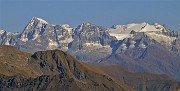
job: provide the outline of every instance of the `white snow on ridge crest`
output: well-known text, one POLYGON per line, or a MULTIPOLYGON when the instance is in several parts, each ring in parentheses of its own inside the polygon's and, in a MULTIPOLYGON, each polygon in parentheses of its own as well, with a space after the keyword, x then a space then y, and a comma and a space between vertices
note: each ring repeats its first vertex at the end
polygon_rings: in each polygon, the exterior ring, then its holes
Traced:
POLYGON ((40 18, 37 18, 38 20, 43 22, 44 23, 48 24, 48 22, 40 18))
POLYGON ((155 29, 157 28, 153 25, 151 25, 147 24, 143 29, 138 32, 146 32, 157 31, 161 31, 161 29, 155 29))
POLYGON ((48 22, 42 19, 37 17, 33 17, 32 20, 37 20, 41 22, 42 23, 48 24, 48 22))
POLYGON ((110 36, 114 36, 115 37, 119 40, 122 40, 126 38, 130 38, 134 35, 130 34, 120 34, 110 33, 109 32, 110 36))
POLYGON ((4 30, 0 30, 0 34, 3 34, 5 31, 4 30))

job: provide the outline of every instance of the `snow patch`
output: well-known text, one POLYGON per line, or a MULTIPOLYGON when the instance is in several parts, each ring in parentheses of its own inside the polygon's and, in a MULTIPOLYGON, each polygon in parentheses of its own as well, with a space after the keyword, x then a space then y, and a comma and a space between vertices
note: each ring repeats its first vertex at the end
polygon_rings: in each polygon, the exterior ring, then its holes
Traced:
POLYGON ((26 35, 22 34, 20 40, 24 42, 28 41, 28 39, 26 35))
POLYGON ((143 29, 138 32, 150 32, 157 31, 161 31, 161 29, 155 29, 157 28, 153 25, 151 25, 147 24, 143 29))
POLYGON ((123 43, 120 47, 122 50, 126 50, 127 48, 126 44, 123 43))
POLYGON ((113 33, 109 33, 111 37, 112 36, 113 36, 117 38, 118 40, 122 40, 126 38, 130 38, 134 36, 131 34, 119 34, 113 33))
POLYGON ((13 33, 13 35, 19 35, 20 33, 21 32, 17 32, 13 33))
POLYGON ((149 36, 152 40, 153 39, 162 44, 162 43, 166 45, 171 45, 171 44, 176 38, 177 37, 172 37, 161 34, 151 33, 146 33, 148 37, 149 36))
POLYGON ((42 23, 48 24, 48 22, 40 18, 37 18, 36 16, 37 21, 38 20, 42 23))
POLYGON ((135 48, 135 45, 136 41, 132 40, 131 42, 130 40, 130 44, 129 48, 135 48))
POLYGON ((0 34, 3 34, 5 31, 4 30, 0 30, 0 34))
POLYGON ((50 49, 54 49, 58 47, 58 43, 50 39, 49 38, 48 48, 50 49))
POLYGON ((90 47, 108 47, 106 48, 110 47, 108 45, 104 46, 100 45, 102 44, 96 43, 85 43, 82 45, 90 47))
POLYGON ((132 44, 128 47, 131 48, 135 48, 135 46, 136 45, 132 44))
POLYGON ((57 42, 53 41, 54 40, 49 39, 49 45, 51 46, 52 45, 57 46, 58 45, 57 42))
POLYGON ((85 43, 86 46, 103 46, 101 44, 97 43, 85 43))
POLYGON ((10 45, 8 40, 5 40, 7 41, 3 44, 6 45, 10 45))
POLYGON ((129 33, 133 30, 136 31, 136 32, 141 30, 142 28, 146 26, 147 23, 144 22, 139 24, 134 23, 126 25, 127 29, 125 30, 128 31, 129 33))
POLYGON ((119 34, 123 32, 124 30, 124 28, 122 26, 121 28, 115 29, 109 29, 108 32, 112 34, 117 34, 118 33, 119 34))
MULTIPOLYGON (((69 43, 73 41, 74 39, 72 37, 68 37, 70 38, 67 38, 63 40, 59 40, 59 43, 69 43)), ((58 38, 61 38, 63 36, 58 36, 58 38)))
POLYGON ((68 31, 69 34, 73 34, 72 33, 73 28, 69 27, 71 26, 67 24, 63 24, 62 26, 61 24, 61 27, 68 31))
POLYGON ((67 30, 69 34, 72 34, 72 29, 74 28, 63 28, 67 30))
POLYGON ((36 30, 35 33, 33 35, 33 39, 31 40, 34 40, 38 38, 39 36, 39 35, 36 30))
POLYGON ((142 42, 139 46, 139 48, 146 48, 146 44, 145 46, 142 42))

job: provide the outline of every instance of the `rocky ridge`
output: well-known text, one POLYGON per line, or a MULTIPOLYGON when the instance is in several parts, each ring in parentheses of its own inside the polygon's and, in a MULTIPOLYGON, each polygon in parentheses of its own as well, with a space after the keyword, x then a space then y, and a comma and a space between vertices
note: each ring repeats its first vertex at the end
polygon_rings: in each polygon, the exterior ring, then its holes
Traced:
POLYGON ((64 91, 96 91, 132 91, 134 90, 121 82, 108 75, 102 71, 95 67, 89 64, 77 61, 77 60, 70 55, 65 53, 65 52, 58 50, 54 50, 42 51, 36 52, 32 55, 28 53, 22 52, 15 48, 16 47, 6 46, 0 46, 1 48, 1 56, 0 60, 2 69, 1 67, 0 72, 1 70, 0 79, 0 90, 7 90, 20 91, 35 90, 42 91, 46 90, 51 91, 59 91, 60 89, 64 91), (9 53, 10 49, 13 53, 9 53))
POLYGON ((180 33, 176 31, 172 31, 163 25, 157 23, 153 24, 143 23, 138 23, 140 24, 135 23, 124 25, 115 25, 110 28, 104 28, 104 27, 89 23, 84 23, 73 29, 69 24, 58 25, 54 25, 50 24, 44 20, 36 17, 33 17, 21 33, 12 33, 2 30, 0 32, 0 43, 3 45, 11 45, 16 47, 21 50, 26 52, 33 53, 39 50, 60 49, 72 55, 81 61, 104 64, 105 63, 115 64, 119 64, 129 69, 130 70, 150 72, 153 73, 166 74, 180 81, 179 74, 180 76, 180 70, 178 65, 180 64, 179 56, 180 54, 180 33))

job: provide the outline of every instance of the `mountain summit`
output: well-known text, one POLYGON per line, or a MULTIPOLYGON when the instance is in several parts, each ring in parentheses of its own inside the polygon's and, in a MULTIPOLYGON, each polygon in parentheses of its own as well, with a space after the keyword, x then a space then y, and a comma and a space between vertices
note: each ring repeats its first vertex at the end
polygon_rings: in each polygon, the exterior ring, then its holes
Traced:
POLYGON ((35 17, 33 17, 30 22, 40 22, 46 24, 48 24, 48 22, 41 18, 35 17))
POLYGON ((16 47, 21 50, 26 52, 33 53, 37 51, 51 50, 56 49, 60 49, 72 55, 78 59, 82 61, 101 64, 105 63, 112 64, 118 64, 123 66, 131 70, 138 71, 142 71, 154 73, 158 74, 166 74, 176 79, 180 80, 180 67, 179 69, 180 62, 179 58, 180 54, 180 32, 174 31, 169 29, 163 25, 157 23, 153 24, 149 24, 145 22, 141 23, 135 23, 124 25, 115 25, 110 28, 104 28, 104 27, 89 23, 84 23, 73 29, 69 24, 55 25, 49 24, 44 20, 39 18, 33 17, 24 29, 23 32, 17 33, 12 33, 1 30, 0 33, 0 43, 3 45, 11 45, 16 47))

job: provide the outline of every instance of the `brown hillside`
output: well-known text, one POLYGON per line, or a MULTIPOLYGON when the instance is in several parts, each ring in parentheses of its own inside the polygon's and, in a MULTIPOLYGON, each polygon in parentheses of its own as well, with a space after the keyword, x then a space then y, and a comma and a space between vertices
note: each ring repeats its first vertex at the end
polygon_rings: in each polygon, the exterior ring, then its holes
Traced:
POLYGON ((1 57, 0 58, 1 65, 0 88, 2 90, 17 90, 15 91, 24 90, 39 90, 37 91, 45 90, 52 91, 56 90, 57 91, 90 91, 134 91, 126 85, 119 81, 118 81, 111 77, 107 75, 99 69, 91 65, 85 63, 79 62, 76 59, 62 51, 58 50, 54 50, 44 51, 37 52, 32 55, 20 51, 13 47, 7 46, 1 46, 0 53, 1 57))

